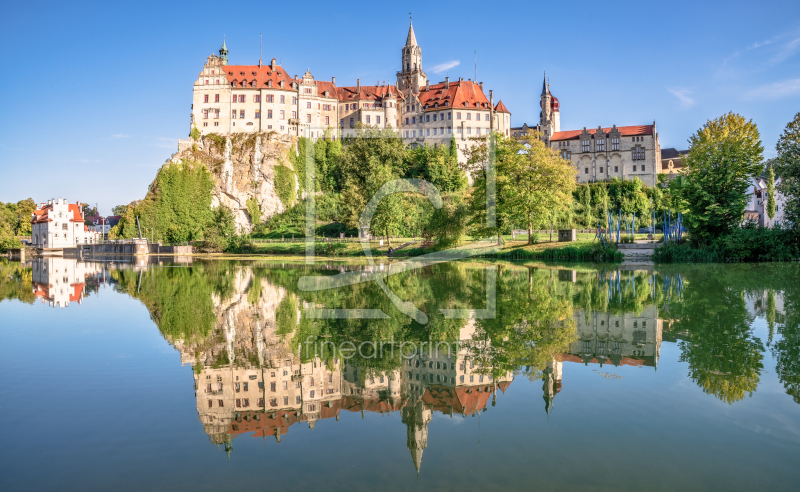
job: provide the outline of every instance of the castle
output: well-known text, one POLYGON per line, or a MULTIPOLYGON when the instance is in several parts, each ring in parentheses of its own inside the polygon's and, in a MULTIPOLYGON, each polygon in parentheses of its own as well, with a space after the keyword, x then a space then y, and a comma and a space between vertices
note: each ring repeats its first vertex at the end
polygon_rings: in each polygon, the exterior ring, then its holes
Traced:
POLYGON ((308 69, 302 77, 290 75, 274 58, 266 65, 228 65, 228 50, 224 41, 218 55, 211 54, 194 84, 191 125, 203 134, 214 133, 271 132, 315 139, 328 135, 333 139, 354 135, 359 123, 382 129, 394 128, 408 146, 450 144, 451 138, 455 138, 460 161, 464 158, 464 151, 476 141, 471 137, 483 137, 495 132, 510 136, 510 113, 501 100, 495 104, 492 90, 486 95, 480 82, 460 79, 451 81, 448 77, 443 81, 432 85, 422 67, 422 51, 416 40, 413 24, 410 24, 406 42, 401 51, 401 68, 396 74, 396 86, 379 81, 374 85, 362 85, 358 78, 355 86, 337 86, 335 76, 329 81, 316 80, 308 69))

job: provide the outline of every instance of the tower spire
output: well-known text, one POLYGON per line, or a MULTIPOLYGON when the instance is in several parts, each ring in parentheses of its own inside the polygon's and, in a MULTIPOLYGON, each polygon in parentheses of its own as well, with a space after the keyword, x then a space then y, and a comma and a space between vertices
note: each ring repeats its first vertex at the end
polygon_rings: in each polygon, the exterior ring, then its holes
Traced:
POLYGON ((219 51, 220 57, 223 61, 223 65, 227 65, 228 51, 227 46, 226 48, 225 35, 223 39, 223 44, 219 51))
POLYGON ((413 23, 411 20, 411 13, 409 13, 410 17, 410 24, 406 45, 408 47, 413 46, 417 46, 417 43, 413 27, 413 23))
POLYGON ((546 72, 545 70, 544 74, 543 87, 542 91, 542 95, 545 95, 549 93, 549 89, 547 81, 546 72))

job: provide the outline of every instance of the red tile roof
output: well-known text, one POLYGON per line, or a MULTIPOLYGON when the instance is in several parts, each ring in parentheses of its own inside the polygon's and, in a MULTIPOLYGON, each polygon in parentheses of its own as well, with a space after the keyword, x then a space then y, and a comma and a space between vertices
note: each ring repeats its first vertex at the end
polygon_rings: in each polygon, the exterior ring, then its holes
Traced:
POLYGON ((237 82, 237 87, 242 87, 242 82, 246 83, 245 87, 256 88, 263 88, 268 87, 268 81, 272 81, 272 89, 281 89, 279 84, 280 80, 284 82, 284 86, 283 90, 293 90, 290 84, 296 80, 287 74, 280 65, 276 65, 274 71, 270 65, 263 65, 260 67, 257 65, 226 65, 224 71, 229 83, 237 82), (253 81, 257 82, 255 86, 250 85, 253 81))
POLYGON ((503 103, 502 101, 499 101, 495 107, 495 111, 498 112, 510 113, 510 112, 503 103))
POLYGON ((432 109, 436 107, 441 107, 445 106, 464 109, 489 109, 489 102, 479 85, 471 81, 461 81, 461 86, 458 81, 450 82, 448 88, 446 83, 441 83, 420 89, 419 97, 422 105, 427 109, 432 109))
POLYGON ((379 86, 365 86, 360 86, 361 92, 359 95, 357 86, 341 87, 337 87, 337 95, 340 102, 348 102, 362 100, 369 100, 380 101, 387 96, 391 94, 399 99, 403 98, 402 94, 397 90, 396 86, 391 85, 379 86))
MULTIPOLYGON (((654 131, 654 125, 639 125, 637 126, 633 126, 617 127, 622 136, 652 135, 654 131)), ((583 130, 574 130, 570 131, 554 132, 550 140, 553 141, 558 141, 578 139, 583 130)), ((588 133, 592 134, 596 133, 596 129, 587 129, 588 133)), ((605 133, 610 132, 613 128, 602 128, 605 133)))
MULTIPOLYGON (((49 217, 49 212, 53 209, 53 205, 46 205, 41 208, 37 209, 33 212, 34 216, 30 222, 33 224, 53 221, 53 218, 49 217)), ((80 207, 76 204, 69 203, 68 206, 68 211, 72 213, 73 217, 69 220, 72 222, 84 222, 80 207)))
MULTIPOLYGON (((637 366, 654 366, 655 362, 654 358, 650 356, 640 357, 635 358, 622 356, 619 366, 620 365, 637 366)), ((586 363, 584 359, 576 355, 570 354, 559 354, 558 359, 563 362, 567 362, 586 363)), ((587 363, 599 364, 600 362, 597 358, 593 358, 587 363)), ((614 365, 610 358, 608 358, 602 363, 614 365)))

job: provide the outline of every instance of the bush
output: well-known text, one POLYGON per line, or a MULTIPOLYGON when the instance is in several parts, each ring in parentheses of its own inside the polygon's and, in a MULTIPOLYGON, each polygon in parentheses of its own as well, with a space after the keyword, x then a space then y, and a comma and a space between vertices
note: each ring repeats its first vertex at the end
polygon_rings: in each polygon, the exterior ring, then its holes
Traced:
POLYGON ((0 253, 6 253, 10 249, 16 249, 22 247, 22 243, 18 238, 11 236, 2 236, 0 239, 0 253))
POLYGON ((733 229, 730 233, 713 240, 706 248, 692 248, 688 241, 677 245, 673 243, 655 249, 654 260, 660 262, 752 262, 775 261, 790 261, 800 258, 800 250, 797 237, 791 230, 778 225, 771 229, 757 226, 752 223, 733 229))

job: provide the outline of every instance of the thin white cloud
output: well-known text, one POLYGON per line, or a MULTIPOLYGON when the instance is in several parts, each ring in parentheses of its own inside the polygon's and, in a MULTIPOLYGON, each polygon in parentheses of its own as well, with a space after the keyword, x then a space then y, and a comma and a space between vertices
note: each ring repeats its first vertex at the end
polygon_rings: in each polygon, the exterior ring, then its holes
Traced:
POLYGON ((131 136, 126 134, 120 133, 118 134, 116 134, 112 135, 112 138, 128 138, 131 136))
POLYGON ((681 105, 685 110, 695 105, 696 103, 695 99, 691 97, 692 91, 686 88, 676 87, 666 87, 666 89, 678 99, 681 105))
POLYGON ((777 48, 777 52, 771 57, 770 61, 775 64, 780 63, 793 56, 800 48, 800 37, 792 39, 787 42, 783 43, 777 48))
POLYGON ((437 74, 451 69, 460 65, 460 60, 453 60, 447 62, 436 65, 431 69, 432 73, 436 73, 437 74))
POLYGON ((763 85, 748 92, 744 95, 748 99, 780 99, 793 96, 800 95, 800 78, 796 79, 790 79, 763 85))

